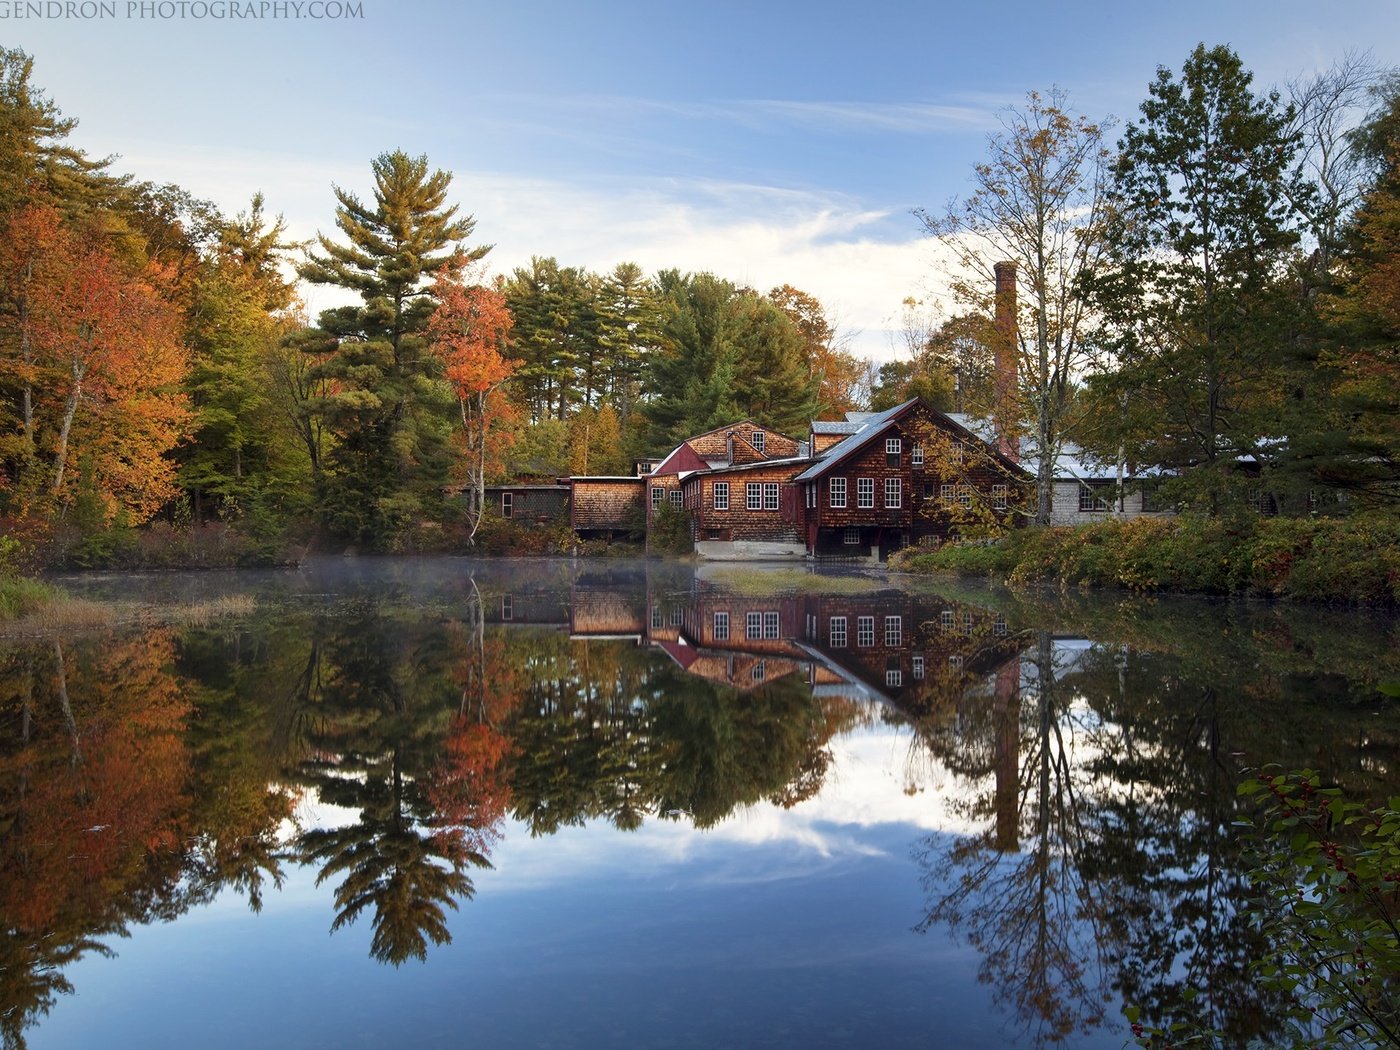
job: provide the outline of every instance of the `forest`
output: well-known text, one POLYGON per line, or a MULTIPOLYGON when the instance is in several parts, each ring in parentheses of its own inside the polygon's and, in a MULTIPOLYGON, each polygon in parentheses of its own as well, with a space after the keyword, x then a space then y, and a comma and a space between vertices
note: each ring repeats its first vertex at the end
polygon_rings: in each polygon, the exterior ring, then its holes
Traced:
MULTIPOLYGON (((1168 501, 1211 517, 1236 512, 1262 482, 1291 514, 1393 513, 1400 481, 1400 83, 1395 72, 1357 54, 1276 89, 1261 88, 1231 48, 1198 46, 1178 69, 1159 67, 1138 112, 1120 125, 1074 112, 1064 92, 1032 93, 1004 115, 962 200, 910 217, 949 249, 945 308, 905 300, 905 353, 880 365, 857 358, 822 302, 787 284, 763 292, 711 273, 643 269, 627 260, 602 273, 542 255, 509 273, 488 277, 489 249, 452 193, 452 175, 412 152, 394 148, 371 160, 367 194, 332 186, 337 229, 294 244, 272 199, 258 193, 234 216, 176 185, 144 180, 82 150, 74 119, 34 81, 31 55, 0 48, 0 514, 6 567, 132 565, 170 556, 190 565, 283 562, 302 550, 453 551, 469 543, 461 497, 491 481, 618 473, 708 427, 747 417, 800 437, 810 420, 922 397, 941 410, 992 412, 992 266, 1007 259, 1019 265, 1017 410, 1025 439, 1052 453, 1069 442, 1163 479, 1168 501), (336 290, 339 304, 311 318, 298 292, 308 286, 336 290)), ((1036 519, 1048 522, 1048 464, 1037 481, 1036 519)))

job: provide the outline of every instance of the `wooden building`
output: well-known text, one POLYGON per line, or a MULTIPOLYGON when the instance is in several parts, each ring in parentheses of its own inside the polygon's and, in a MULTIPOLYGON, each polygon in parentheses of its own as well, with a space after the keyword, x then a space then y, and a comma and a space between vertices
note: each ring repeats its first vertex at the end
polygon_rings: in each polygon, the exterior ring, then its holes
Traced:
POLYGON ((624 476, 576 476, 570 478, 570 522, 575 532, 582 538, 612 538, 641 532, 645 526, 645 512, 643 498, 647 482, 644 477, 624 476))
POLYGON ((549 484, 513 484, 485 486, 484 492, 487 508, 504 519, 529 524, 568 524, 570 520, 570 487, 566 481, 549 484))
POLYGON ((978 512, 1011 517, 1031 477, 1007 454, 917 398, 886 411, 856 419, 860 428, 831 447, 792 479, 802 492, 801 528, 810 555, 873 552, 881 559, 907 545, 957 535, 963 523, 978 512))

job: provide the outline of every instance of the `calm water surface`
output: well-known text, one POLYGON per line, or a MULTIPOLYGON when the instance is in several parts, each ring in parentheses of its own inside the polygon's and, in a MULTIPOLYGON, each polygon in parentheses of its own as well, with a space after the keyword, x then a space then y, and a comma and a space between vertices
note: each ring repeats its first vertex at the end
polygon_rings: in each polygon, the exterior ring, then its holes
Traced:
POLYGON ((1269 1034, 1277 1008, 1244 973, 1257 942, 1241 917, 1236 787, 1241 766, 1270 762, 1318 768, 1359 796, 1400 795, 1400 706, 1375 692, 1376 681, 1400 678, 1396 621, 1363 614, 1176 601, 1017 598, 965 585, 840 576, 791 592, 744 573, 634 564, 445 561, 320 563, 298 573, 79 579, 70 585, 96 593, 187 600, 249 592, 255 610, 213 626, 13 641, 1 644, 0 771, 0 1026, 6 1046, 968 1047, 1124 1045, 1126 1000, 1162 1017, 1199 989, 1195 1013, 1239 1037, 1269 1034))

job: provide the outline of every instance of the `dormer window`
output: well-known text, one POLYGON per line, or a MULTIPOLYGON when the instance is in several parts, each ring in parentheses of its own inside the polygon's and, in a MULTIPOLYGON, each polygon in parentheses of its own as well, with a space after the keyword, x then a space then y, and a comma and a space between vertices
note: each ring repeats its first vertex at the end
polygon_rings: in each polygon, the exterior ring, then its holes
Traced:
POLYGON ((759 453, 765 453, 766 434, 762 431, 755 431, 750 433, 750 443, 759 453))

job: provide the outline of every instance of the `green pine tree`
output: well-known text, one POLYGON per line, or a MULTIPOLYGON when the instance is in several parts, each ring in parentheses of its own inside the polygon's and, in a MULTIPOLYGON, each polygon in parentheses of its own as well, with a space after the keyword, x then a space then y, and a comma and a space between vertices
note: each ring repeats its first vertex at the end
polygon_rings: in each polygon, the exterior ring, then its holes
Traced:
POLYGON ((318 376, 334 382, 334 389, 309 405, 309 411, 322 416, 337 440, 328 456, 320 500, 323 523, 336 535, 378 550, 388 546, 399 531, 435 506, 447 477, 451 429, 449 413, 456 403, 422 334, 435 305, 428 287, 434 272, 454 257, 479 260, 490 248, 463 249, 462 243, 474 229, 474 220, 446 203, 451 174, 429 168, 427 159, 396 151, 380 155, 372 164, 375 183, 372 202, 362 202, 354 193, 336 186, 337 224, 347 243, 339 243, 322 234, 299 274, 309 282, 349 289, 359 293, 363 305, 339 307, 321 313, 320 328, 339 341, 335 352, 318 367, 318 376))

